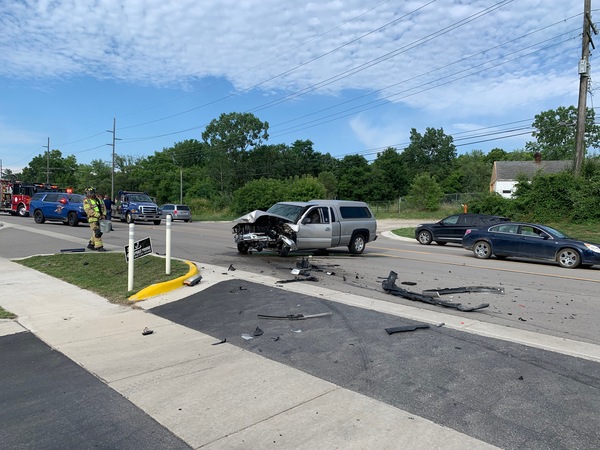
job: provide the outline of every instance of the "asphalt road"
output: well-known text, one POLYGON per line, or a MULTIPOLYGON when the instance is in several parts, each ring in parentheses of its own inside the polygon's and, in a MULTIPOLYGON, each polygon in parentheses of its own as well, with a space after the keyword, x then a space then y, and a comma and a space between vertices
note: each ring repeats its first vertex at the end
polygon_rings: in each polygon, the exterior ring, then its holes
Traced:
MULTIPOLYGON (((600 267, 573 269, 564 269, 555 264, 512 260, 478 260, 460 246, 451 244, 423 246, 412 240, 394 240, 382 236, 368 245, 364 255, 351 256, 345 248, 335 249, 326 253, 299 252, 284 259, 270 252, 256 252, 250 255, 240 255, 236 250, 231 232, 231 222, 175 222, 172 226, 172 256, 197 262, 235 268, 285 279, 293 278, 290 272, 303 257, 309 257, 320 286, 386 301, 414 306, 415 302, 387 294, 382 289, 381 282, 392 270, 398 273, 398 283, 408 281, 417 285, 403 287, 418 292, 427 289, 475 286, 503 287, 505 295, 485 294, 456 294, 452 300, 471 305, 487 302, 491 306, 476 313, 478 320, 514 328, 596 344, 600 344, 600 330, 595 319, 600 316, 600 304, 597 293, 600 288, 600 267)), ((1 218, 5 223, 18 225, 18 230, 28 231, 27 237, 8 230, 0 234, 0 255, 11 258, 27 256, 38 253, 52 253, 68 247, 84 247, 90 230, 84 224, 73 228, 57 223, 35 224, 32 218, 5 216, 1 218), (50 232, 57 239, 51 240, 35 231, 50 232)), ((135 227, 135 240, 151 236, 154 252, 165 254, 166 226, 138 223, 135 227)), ((122 250, 128 240, 128 224, 114 221, 114 231, 103 236, 105 245, 114 250, 122 250)), ((444 312, 468 318, 475 314, 444 308, 444 312)), ((439 306, 419 304, 420 309, 440 310, 439 306)), ((383 228, 389 229, 395 226, 387 222, 383 228)))

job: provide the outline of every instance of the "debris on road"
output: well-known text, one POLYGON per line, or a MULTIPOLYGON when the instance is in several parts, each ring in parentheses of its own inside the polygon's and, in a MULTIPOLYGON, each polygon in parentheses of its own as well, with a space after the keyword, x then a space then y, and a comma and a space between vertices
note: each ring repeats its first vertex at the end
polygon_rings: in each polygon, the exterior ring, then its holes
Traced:
POLYGON ((253 333, 254 336, 260 336, 264 334, 264 332, 261 328, 257 326, 254 332, 253 333))
POLYGON ((469 312, 479 310, 488 307, 489 303, 484 303, 472 307, 463 305, 460 303, 456 303, 439 299, 406 290, 395 285, 398 274, 392 270, 390 273, 386 279, 382 283, 382 287, 387 293, 405 298, 410 300, 423 302, 425 303, 452 308, 465 312, 469 312))
POLYGON ((385 330, 389 335, 401 332, 405 332, 414 331, 418 329, 426 329, 430 328, 430 325, 426 324, 416 324, 418 325, 399 326, 395 327, 385 328, 385 330))
POLYGON ((147 327, 146 326, 142 332, 142 335, 149 335, 153 333, 154 331, 150 329, 147 327))
POLYGON ((333 314, 330 312, 324 312, 326 313, 308 314, 304 315, 304 314, 277 315, 268 315, 258 314, 258 318, 268 319, 272 319, 295 320, 303 320, 311 318, 323 317, 327 316, 331 316, 333 314))
POLYGON ((61 249, 60 251, 61 253, 70 252, 85 252, 85 248, 72 248, 70 249, 61 249))
POLYGON ((210 344, 214 346, 215 345, 219 345, 227 342, 227 339, 225 338, 217 342, 210 344))
POLYGON ((313 282, 317 282, 318 278, 314 276, 308 276, 304 278, 295 277, 297 278, 285 280, 280 280, 276 281, 276 284, 283 284, 295 282, 309 281, 313 282))
MULTIPOLYGON (((486 293, 505 294, 505 289, 501 287, 475 286, 465 286, 465 287, 434 289, 423 290, 422 295, 439 298, 442 295, 446 295, 460 293, 486 293)), ((401 283, 405 285, 405 282, 401 283)))

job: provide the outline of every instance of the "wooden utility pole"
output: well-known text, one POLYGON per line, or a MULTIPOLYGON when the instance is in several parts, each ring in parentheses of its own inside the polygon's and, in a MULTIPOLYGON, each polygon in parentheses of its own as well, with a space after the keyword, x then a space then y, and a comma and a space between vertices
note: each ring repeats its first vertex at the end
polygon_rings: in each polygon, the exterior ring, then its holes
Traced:
POLYGON ((578 66, 578 70, 580 77, 577 123, 576 126, 576 146, 574 166, 574 172, 576 176, 580 175, 581 169, 585 155, 585 130, 587 110, 586 103, 589 80, 589 63, 590 45, 595 49, 591 36, 591 31, 597 34, 595 27, 592 22, 591 17, 591 0, 584 0, 583 28, 582 45, 582 56, 578 66))
POLYGON ((50 170, 49 159, 50 143, 50 139, 48 136, 47 142, 47 146, 44 147, 47 149, 46 156, 47 167, 46 168, 46 184, 49 184, 49 178, 50 170))

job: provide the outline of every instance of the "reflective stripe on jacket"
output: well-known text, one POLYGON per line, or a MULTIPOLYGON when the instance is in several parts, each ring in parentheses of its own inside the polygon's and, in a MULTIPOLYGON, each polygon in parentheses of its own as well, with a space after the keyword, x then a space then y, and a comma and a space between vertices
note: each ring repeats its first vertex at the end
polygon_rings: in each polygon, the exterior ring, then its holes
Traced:
POLYGON ((105 209, 104 205, 102 201, 96 198, 90 198, 86 197, 83 202, 83 206, 87 216, 88 216, 88 222, 97 222, 101 217, 105 215, 105 209))

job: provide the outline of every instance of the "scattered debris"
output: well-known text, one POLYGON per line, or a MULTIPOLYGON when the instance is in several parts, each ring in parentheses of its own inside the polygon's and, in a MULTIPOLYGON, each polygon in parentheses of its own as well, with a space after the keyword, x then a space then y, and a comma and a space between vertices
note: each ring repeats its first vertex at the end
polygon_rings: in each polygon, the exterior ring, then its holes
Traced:
POLYGON ((442 327, 446 324, 443 322, 439 322, 441 323, 436 324, 436 327, 442 327))
POLYGON ((142 332, 142 335, 149 335, 153 333, 154 331, 150 329, 147 327, 146 326, 142 332))
POLYGON ((234 271, 236 270, 234 266, 232 265, 234 264, 230 264, 229 269, 228 267, 228 271, 234 271))
POLYGON ((223 339, 217 342, 210 344, 213 345, 219 345, 227 342, 226 338, 223 339))
POLYGON ((257 326, 254 332, 253 333, 254 336, 260 336, 264 334, 264 332, 261 328, 257 326))
POLYGON ((417 285, 417 282, 405 281, 401 282, 402 285, 408 285, 413 286, 417 285))
POLYGON ((301 278, 297 278, 286 280, 280 280, 276 281, 276 284, 284 284, 288 283, 306 281, 317 282, 318 278, 314 276, 307 276, 309 277, 301 278))
POLYGON ((85 252, 85 248, 73 248, 71 249, 61 249, 60 251, 61 253, 68 252, 85 252))
POLYGON ((423 290, 421 295, 438 298, 442 295, 454 294, 459 293, 486 293, 505 294, 505 289, 501 287, 474 286, 467 286, 465 287, 435 289, 423 290))
POLYGON ((291 329, 292 332, 296 333, 300 333, 303 331, 300 329, 291 329))
POLYGON ((194 286, 199 283, 202 279, 202 277, 199 273, 197 274, 192 276, 184 280, 184 284, 188 286, 194 286))
POLYGON ((242 334, 241 337, 245 340, 251 340, 255 338, 252 335, 248 334, 242 334))
POLYGON ((418 329, 426 329, 430 328, 430 325, 426 324, 419 324, 415 325, 401 326, 395 327, 385 328, 385 330, 389 335, 397 333, 402 332, 414 331, 418 329))
POLYGON ((259 314, 257 317, 267 319, 273 319, 296 320, 303 320, 311 318, 323 317, 327 316, 331 316, 333 314, 330 312, 324 312, 326 313, 308 314, 307 315, 301 314, 279 315, 267 315, 259 314))
POLYGON ((247 288, 243 286, 239 286, 238 288, 235 288, 229 291, 230 293, 234 293, 239 291, 243 291, 247 290, 247 288))
POLYGON ((278 341, 280 338, 280 336, 275 336, 277 337, 272 337, 270 338, 274 341, 278 341))
POLYGON ((335 275, 335 272, 326 272, 327 275, 335 275))
POLYGON ((474 311, 488 307, 489 303, 483 303, 479 305, 471 307, 449 301, 442 300, 406 290, 395 285, 398 274, 391 270, 390 273, 386 279, 382 283, 382 287, 387 293, 415 301, 419 301, 430 304, 453 308, 460 311, 469 312, 474 311))
POLYGON ((518 320, 521 321, 526 322, 527 320, 521 317, 519 317, 518 320))

